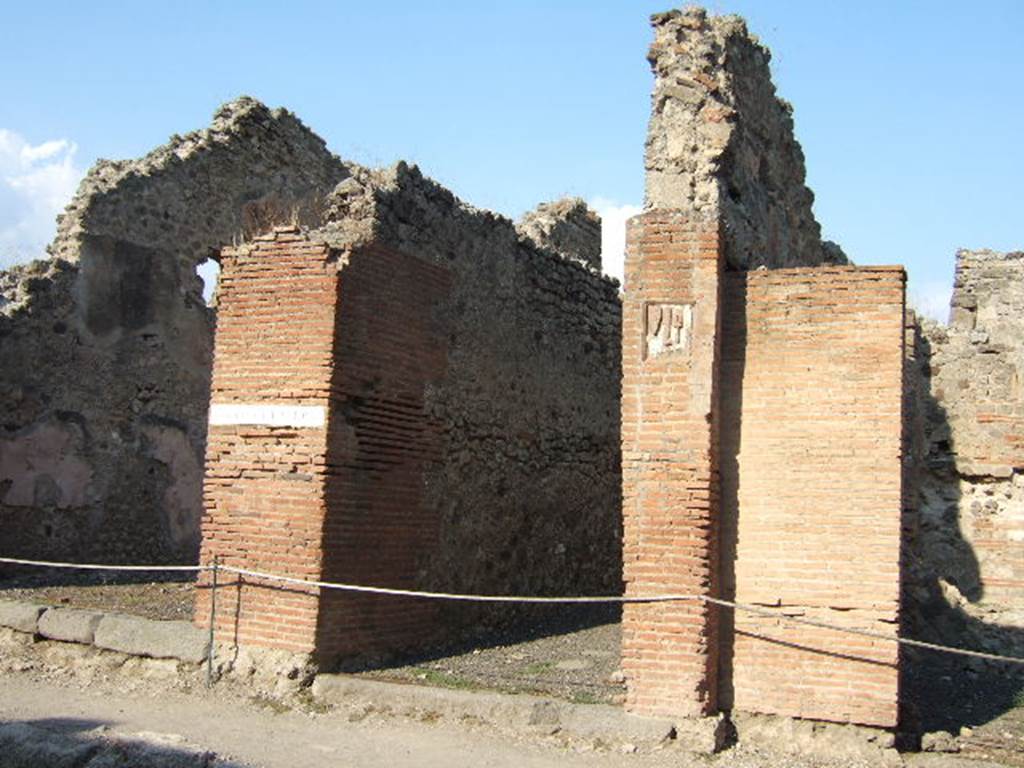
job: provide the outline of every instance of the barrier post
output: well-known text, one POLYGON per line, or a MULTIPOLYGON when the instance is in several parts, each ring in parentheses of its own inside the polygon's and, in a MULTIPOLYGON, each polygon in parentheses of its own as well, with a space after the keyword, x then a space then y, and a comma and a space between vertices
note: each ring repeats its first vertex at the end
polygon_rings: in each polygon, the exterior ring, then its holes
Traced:
POLYGON ((213 559, 211 589, 208 645, 206 679, 206 684, 207 688, 212 687, 213 681, 213 670, 215 650, 214 631, 216 612, 216 598, 218 582, 218 575, 219 555, 215 555, 213 559))

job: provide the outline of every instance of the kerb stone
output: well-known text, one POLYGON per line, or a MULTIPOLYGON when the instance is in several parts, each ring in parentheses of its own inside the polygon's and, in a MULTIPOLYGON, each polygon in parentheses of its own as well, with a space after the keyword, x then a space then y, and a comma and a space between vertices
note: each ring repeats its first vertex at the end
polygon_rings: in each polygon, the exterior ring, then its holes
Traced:
POLYGON ((46 606, 23 602, 0 600, 0 625, 22 632, 35 634, 37 630, 38 620, 41 614, 46 610, 46 606))
POLYGON ((44 637, 55 640, 88 644, 93 644, 96 629, 104 615, 103 613, 66 608, 49 608, 38 619, 38 633, 44 637))
POLYGON ((103 617, 96 629, 94 643, 97 647, 133 655, 139 655, 157 658, 176 658, 186 662, 199 663, 207 657, 208 639, 206 632, 182 621, 156 621, 123 615, 111 614, 103 617))

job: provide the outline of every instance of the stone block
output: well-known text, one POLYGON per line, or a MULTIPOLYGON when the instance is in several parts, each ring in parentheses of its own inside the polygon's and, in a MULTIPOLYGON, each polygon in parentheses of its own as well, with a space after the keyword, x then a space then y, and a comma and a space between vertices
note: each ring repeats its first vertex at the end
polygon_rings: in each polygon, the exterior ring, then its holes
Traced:
POLYGON ((44 637, 55 640, 88 644, 92 644, 97 626, 103 617, 103 613, 67 608, 48 608, 39 618, 37 632, 44 637))
POLYGON ((206 632, 185 621, 157 621, 115 614, 103 616, 95 631, 94 643, 97 647, 133 655, 149 656, 156 658, 176 658, 186 662, 199 663, 206 658, 208 650, 208 637, 206 632))
POLYGON ((37 630, 38 620, 41 614, 46 610, 46 606, 30 603, 6 600, 0 600, 0 626, 7 627, 22 632, 34 634, 37 630))

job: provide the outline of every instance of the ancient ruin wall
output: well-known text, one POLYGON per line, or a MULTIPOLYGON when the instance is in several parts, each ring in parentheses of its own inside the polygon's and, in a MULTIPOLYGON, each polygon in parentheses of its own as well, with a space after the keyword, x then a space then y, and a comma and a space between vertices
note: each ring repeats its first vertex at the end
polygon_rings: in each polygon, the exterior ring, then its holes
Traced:
POLYGON ((349 174, 345 165, 326 148, 325 142, 286 109, 271 110, 253 98, 241 97, 220 107, 208 128, 177 137, 139 159, 122 161, 100 160, 87 174, 71 203, 58 219, 57 235, 50 249, 52 256, 72 261, 81 260, 82 235, 103 235, 165 251, 193 266, 216 254, 228 242, 267 230, 267 226, 315 215, 320 199, 349 174))
MULTIPOLYGON (((339 280, 335 257, 323 244, 311 244, 294 231, 272 232, 245 246, 223 250, 222 290, 224 299, 218 324, 211 396, 214 409, 267 407, 327 412, 334 359, 334 332, 339 280), (279 296, 279 286, 286 283, 290 289, 279 296)), ((328 470, 328 442, 324 424, 307 426, 218 417, 213 409, 206 448, 202 560, 272 572, 284 571, 297 578, 320 579, 323 557, 322 536, 326 511, 324 478, 328 470)), ((253 580, 217 594, 217 628, 220 641, 248 645, 272 642, 275 647, 299 653, 313 653, 319 606, 316 595, 302 590, 279 589, 253 580)), ((208 621, 211 596, 209 590, 196 590, 196 619, 208 621)))
POLYGON ((909 500, 915 514, 909 552, 908 588, 912 607, 909 630, 919 635, 1018 654, 1024 652, 1024 563, 1020 555, 1024 532, 1024 308, 1024 253, 997 253, 989 251, 959 251, 949 326, 921 320, 916 332, 910 399, 915 406, 913 438, 915 495, 909 500))
MULTIPOLYGON (((509 219, 470 207, 413 167, 400 164, 383 172, 355 171, 327 204, 328 224, 315 235, 342 251, 371 243, 443 266, 451 271, 451 294, 438 306, 438 321, 449 329, 446 374, 429 393, 424 408, 442 427, 441 460, 426 473, 425 507, 438 511, 438 552, 414 579, 417 586, 454 591, 486 591, 528 594, 617 592, 621 585, 619 407, 621 307, 616 283, 579 264, 576 254, 598 249, 599 228, 591 230, 592 242, 561 253, 520 233, 509 219)), ((564 205, 569 221, 580 215, 577 205, 564 205)))
POLYGON ((820 227, 812 212, 813 194, 805 185, 804 157, 793 131, 792 107, 777 97, 769 68, 771 53, 748 32, 744 21, 737 16, 710 17, 699 7, 652 16, 655 38, 648 55, 655 78, 646 150, 646 209, 682 209, 694 218, 721 218, 727 265, 737 268, 792 266, 847 262, 838 245, 821 241, 820 227))
MULTIPOLYGON (((226 250, 212 401, 285 405, 327 398, 326 439, 309 429, 210 424, 203 559, 220 555, 227 564, 266 570, 288 570, 323 579, 403 588, 499 594, 615 593, 620 588, 618 408, 620 306, 615 283, 518 233, 510 221, 470 208, 413 168, 400 165, 383 173, 358 169, 327 203, 329 225, 297 235, 279 229, 249 247, 226 250), (270 302, 274 283, 299 281, 320 294, 333 278, 338 296, 332 301, 270 302), (335 314, 331 357, 325 360, 320 322, 320 307, 335 314)), ((432 602, 331 593, 278 598, 245 588, 218 623, 223 633, 247 643, 313 653, 321 663, 435 643, 479 613, 432 602), (295 627, 277 631, 274 623, 294 615, 295 627)), ((206 620, 202 598, 196 621, 206 620)))
POLYGON ((0 516, 4 553, 60 559, 194 560, 198 545, 201 479, 214 314, 205 305, 195 267, 226 243, 277 220, 313 215, 316 200, 349 174, 344 165, 292 115, 243 98, 222 107, 209 129, 177 138, 138 161, 98 162, 59 222, 52 261, 13 270, 0 278, 4 300, 0 304, 0 516))

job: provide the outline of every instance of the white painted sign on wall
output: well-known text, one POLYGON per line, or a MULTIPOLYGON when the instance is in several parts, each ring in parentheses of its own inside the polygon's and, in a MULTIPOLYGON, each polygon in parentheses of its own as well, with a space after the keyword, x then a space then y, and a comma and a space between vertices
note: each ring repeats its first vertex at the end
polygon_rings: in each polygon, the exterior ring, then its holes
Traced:
POLYGON ((264 403, 253 404, 233 403, 212 403, 209 412, 209 425, 214 426, 245 425, 279 427, 304 428, 324 428, 326 423, 326 407, 264 403))

